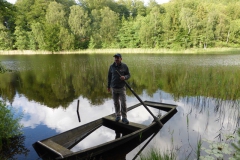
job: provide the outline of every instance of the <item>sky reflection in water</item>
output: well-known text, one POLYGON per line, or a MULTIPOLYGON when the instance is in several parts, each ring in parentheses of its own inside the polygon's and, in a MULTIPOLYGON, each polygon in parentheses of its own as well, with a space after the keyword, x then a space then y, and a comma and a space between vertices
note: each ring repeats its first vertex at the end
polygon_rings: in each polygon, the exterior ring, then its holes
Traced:
MULTIPOLYGON (((221 106, 221 111, 217 113, 213 110, 217 107, 215 101, 208 98, 208 107, 200 102, 196 106, 196 98, 192 97, 186 103, 186 98, 178 101, 174 101, 170 94, 158 90, 151 98, 144 91, 142 95, 139 95, 142 100, 154 101, 159 102, 174 104, 178 105, 177 109, 178 111, 164 126, 154 138, 143 152, 144 153, 151 147, 153 146, 163 151, 175 147, 178 151, 178 155, 180 159, 186 157, 191 153, 195 152, 198 138, 213 140, 219 141, 218 140, 219 130, 223 132, 228 132, 230 133, 234 131, 236 127, 236 118, 238 111, 234 107, 230 108, 229 106, 221 106)), ((79 109, 81 120, 79 124, 76 111, 77 107, 77 100, 73 101, 67 109, 61 108, 53 109, 35 102, 29 101, 23 96, 16 95, 16 96, 12 105, 16 108, 20 109, 24 111, 24 117, 22 121, 26 138, 25 143, 26 147, 31 151, 26 159, 36 159, 38 158, 31 145, 34 142, 68 130, 113 113, 114 111, 112 100, 106 100, 104 104, 97 106, 92 106, 86 98, 79 97, 80 103, 79 109)), ((91 137, 83 141, 71 150, 75 151, 83 149, 115 139, 115 133, 109 129, 101 128, 91 135, 91 137)), ((146 124, 146 125, 151 123, 153 119, 151 116, 142 105, 139 109, 128 112, 128 117, 130 121, 138 123, 146 124)), ((140 102, 134 97, 127 96, 127 105, 130 106, 140 102)), ((137 147, 125 157, 127 159, 132 159, 141 147, 137 147)), ((151 110, 156 116, 157 114, 156 110, 151 110)), ((18 156, 18 159, 25 159, 23 156, 18 156)))
MULTIPOLYGON (((240 55, 138 55, 137 60, 135 55, 123 55, 123 61, 129 65, 130 71, 133 73, 129 83, 139 95, 142 100, 153 101, 174 104, 178 105, 176 114, 168 121, 143 152, 144 154, 153 146, 162 151, 174 147, 177 151, 179 159, 184 159, 191 153, 191 159, 196 158, 197 142, 199 138, 220 141, 224 138, 221 133, 233 133, 238 126, 239 108, 238 100, 239 98, 238 86, 240 77, 235 73, 239 73, 240 59, 240 55), (234 100, 228 101, 214 99, 210 97, 221 97, 219 98, 234 100), (188 95, 199 95, 196 97, 185 97, 188 95), (172 94, 164 92, 168 90, 172 94), (210 96, 205 97, 201 95, 210 96)), ((24 111, 24 117, 22 120, 24 127, 25 145, 30 151, 27 157, 20 155, 16 155, 16 159, 38 159, 37 154, 31 145, 35 142, 47 138, 113 113, 114 109, 111 97, 105 90, 107 69, 112 62, 112 56, 106 55, 49 55, 47 56, 38 55, 34 56, 1 56, 1 64, 12 70, 17 71, 16 74, 7 73, 0 75, 1 81, 0 85, 2 92, 2 96, 8 99, 12 102, 13 107, 24 111), (80 111, 81 122, 79 123, 76 111, 78 98, 80 101, 79 113, 80 111), (62 104, 65 107, 57 107, 62 104), (28 100, 32 99, 36 101, 28 100)), ((84 140, 72 150, 83 149, 104 142, 114 139, 115 133, 111 130, 105 128, 101 128, 92 134, 89 140, 84 140)), ((129 120, 138 123, 150 124, 153 119, 143 106, 137 110, 129 111, 128 116, 129 120)), ((128 91, 127 102, 128 107, 138 103, 138 100, 128 91)), ((143 144, 127 154, 126 159, 132 159, 143 144)), ((154 114, 158 113, 153 110, 154 114)))

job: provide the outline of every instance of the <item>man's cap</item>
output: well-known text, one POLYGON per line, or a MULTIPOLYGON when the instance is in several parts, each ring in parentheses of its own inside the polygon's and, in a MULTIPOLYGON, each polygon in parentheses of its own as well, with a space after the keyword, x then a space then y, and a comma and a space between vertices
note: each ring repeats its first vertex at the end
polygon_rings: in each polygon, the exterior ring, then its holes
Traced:
POLYGON ((120 53, 116 53, 113 57, 118 57, 122 58, 121 54, 120 53))

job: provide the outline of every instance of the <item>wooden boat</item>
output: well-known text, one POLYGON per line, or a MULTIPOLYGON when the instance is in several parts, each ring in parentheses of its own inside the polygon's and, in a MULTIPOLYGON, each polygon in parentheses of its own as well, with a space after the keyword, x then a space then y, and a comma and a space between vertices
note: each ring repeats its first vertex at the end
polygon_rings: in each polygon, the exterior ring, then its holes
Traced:
MULTIPOLYGON (((115 122, 114 114, 112 114, 96 120, 81 126, 75 128, 57 135, 40 141, 35 142, 33 145, 34 148, 38 154, 42 159, 92 159, 92 157, 97 157, 103 155, 105 153, 110 153, 114 148, 118 148, 126 144, 130 145, 134 142, 142 142, 154 133, 158 132, 162 128, 154 121, 148 126, 132 122, 129 122, 129 124, 124 124, 121 122, 115 122), (74 152, 69 149, 71 149, 89 135, 101 126, 104 126, 114 130, 117 132, 121 132, 124 136, 96 146, 85 149, 80 151, 74 152)), ((144 105, 151 107, 161 110, 166 111, 166 114, 159 118, 162 124, 164 124, 177 112, 176 107, 178 106, 170 104, 148 101, 144 101, 144 105)), ((128 112, 133 109, 142 105, 143 104, 139 103, 128 108, 128 112)), ((95 158, 93 159, 99 159, 95 158)))

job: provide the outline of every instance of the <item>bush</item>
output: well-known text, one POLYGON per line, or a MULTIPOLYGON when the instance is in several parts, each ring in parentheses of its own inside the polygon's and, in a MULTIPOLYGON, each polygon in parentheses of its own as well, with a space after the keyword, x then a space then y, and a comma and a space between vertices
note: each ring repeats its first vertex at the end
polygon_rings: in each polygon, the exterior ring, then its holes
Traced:
POLYGON ((21 120, 23 115, 22 114, 18 115, 17 114, 16 110, 11 106, 7 106, 6 103, 0 100, 0 136, 0 151, 2 148, 3 141, 7 141, 12 138, 13 138, 22 134, 22 133, 21 129, 24 127, 20 124, 20 120, 21 120))

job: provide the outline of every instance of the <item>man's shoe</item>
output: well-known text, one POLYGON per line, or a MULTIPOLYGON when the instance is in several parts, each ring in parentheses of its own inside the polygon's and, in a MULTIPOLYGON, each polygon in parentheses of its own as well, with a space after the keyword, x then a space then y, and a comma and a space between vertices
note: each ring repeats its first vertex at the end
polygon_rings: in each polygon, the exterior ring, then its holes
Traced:
POLYGON ((120 117, 116 117, 115 122, 119 122, 121 118, 120 117))
POLYGON ((127 124, 129 124, 129 120, 128 122, 127 118, 122 118, 122 123, 127 124))

